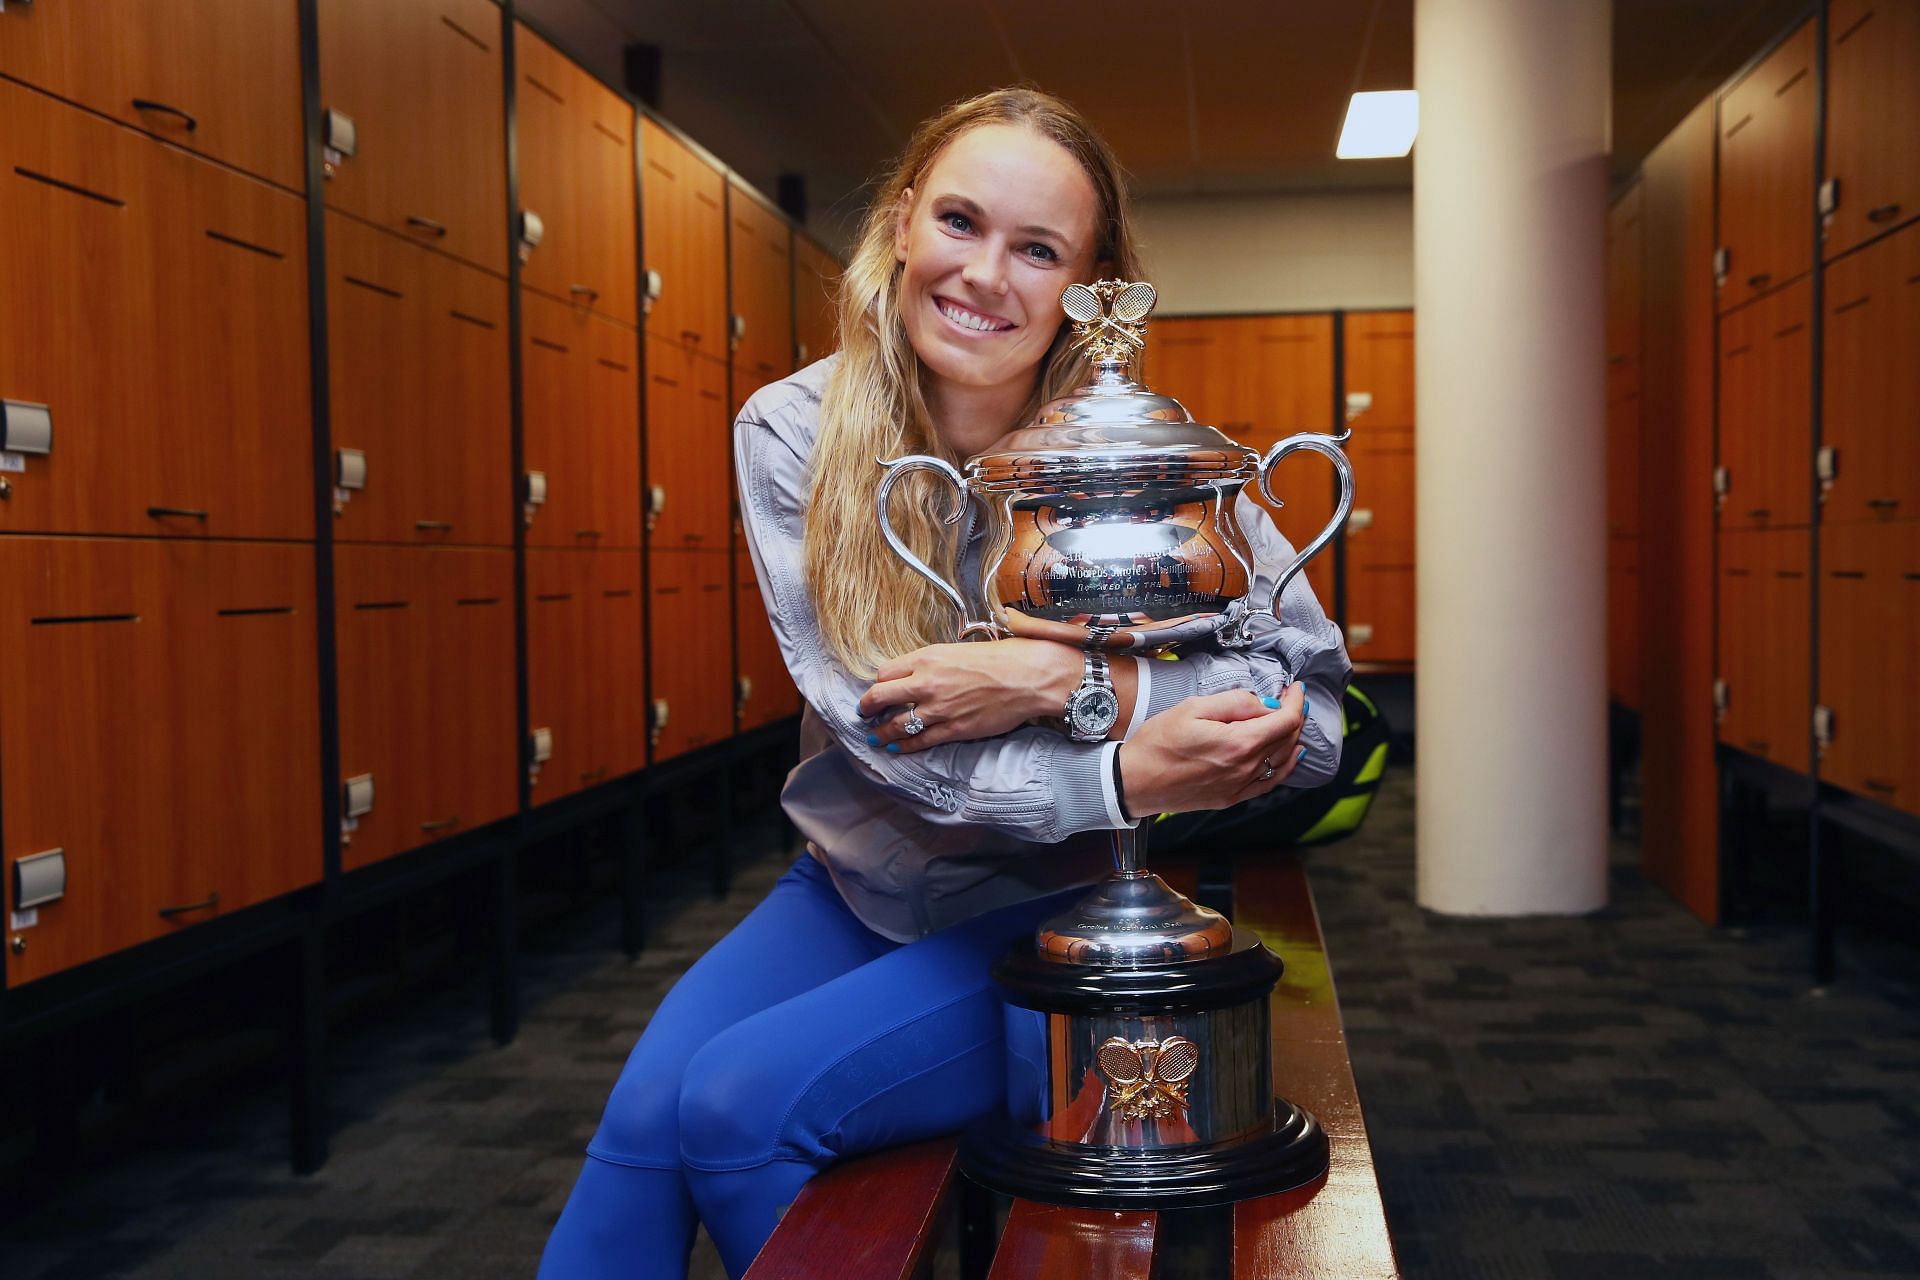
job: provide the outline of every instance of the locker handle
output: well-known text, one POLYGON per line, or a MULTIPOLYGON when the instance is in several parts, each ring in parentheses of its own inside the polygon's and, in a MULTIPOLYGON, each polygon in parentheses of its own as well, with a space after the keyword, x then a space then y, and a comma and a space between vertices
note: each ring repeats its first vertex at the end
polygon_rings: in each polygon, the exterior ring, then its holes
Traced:
POLYGON ((197 121, 195 117, 183 110, 162 102, 140 98, 134 98, 131 103, 135 110, 144 113, 158 113, 175 117, 183 122, 188 133, 197 131, 197 121))
POLYGON ((576 531, 575 536, 581 538, 598 538, 602 536, 602 531, 598 529, 580 529, 576 531))
POLYGON ((580 776, 580 780, 584 783, 594 782, 606 776, 608 771, 606 767, 583 771, 580 776))
POLYGON ((1862 780, 1867 789, 1884 794, 1893 794, 1897 789, 1896 784, 1878 779, 1866 778, 1862 780))
POLYGON ((680 334, 682 340, 690 343, 699 341, 701 336, 698 331, 691 329, 683 329, 680 334))
POLYGON ((454 527, 451 522, 436 520, 416 520, 415 525, 416 529, 422 531, 451 531, 454 527))
POLYGON ((1896 498, 1873 498, 1867 500, 1866 506, 1878 510, 1890 510, 1896 508, 1900 505, 1900 500, 1896 498))
POLYGON ((425 231, 437 238, 444 238, 448 233, 448 228, 443 224, 433 220, 415 215, 411 215, 406 218, 407 225, 425 231))
POLYGON ((574 296, 586 296, 590 302, 596 302, 600 295, 598 290, 585 285, 575 284, 570 286, 570 294, 574 296))
POLYGON ((164 506, 149 506, 146 513, 152 518, 175 517, 182 517, 203 520, 209 519, 209 511, 201 509, 193 509, 164 506))
POLYGON ((159 909, 159 915, 164 918, 170 918, 198 911, 218 908, 220 894, 216 891, 200 902, 166 907, 159 909))
POLYGON ((1876 207, 1868 211, 1866 216, 1869 221, 1877 224, 1889 221, 1898 216, 1902 206, 1898 201, 1876 207))
POLYGON ((1750 509, 1746 512, 1748 517, 1762 519, 1770 517, 1771 512, 1770 508, 1756 508, 1750 509))
POLYGON ((1748 285, 1753 288, 1763 288, 1771 279, 1771 273, 1763 272, 1750 275, 1747 279, 1748 285))
POLYGON ((459 823, 457 815, 441 820, 424 822, 419 826, 422 832, 435 832, 451 828, 459 823))

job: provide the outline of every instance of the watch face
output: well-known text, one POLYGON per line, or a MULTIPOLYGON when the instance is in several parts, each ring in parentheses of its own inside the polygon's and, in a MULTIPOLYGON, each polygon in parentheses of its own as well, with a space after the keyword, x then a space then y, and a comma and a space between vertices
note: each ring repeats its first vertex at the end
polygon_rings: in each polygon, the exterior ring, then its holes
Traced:
POLYGON ((1103 735, 1110 730, 1118 717, 1119 705, 1117 695, 1109 688, 1095 687, 1082 687, 1075 694, 1067 711, 1071 729, 1077 734, 1092 734, 1103 735))

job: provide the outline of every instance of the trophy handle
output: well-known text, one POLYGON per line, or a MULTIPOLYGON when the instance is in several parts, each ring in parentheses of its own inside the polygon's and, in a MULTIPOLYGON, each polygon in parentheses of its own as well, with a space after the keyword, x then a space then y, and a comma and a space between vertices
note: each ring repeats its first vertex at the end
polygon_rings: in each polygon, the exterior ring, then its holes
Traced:
POLYGON ((892 490, 903 477, 915 471, 935 471, 952 485, 956 498, 952 511, 941 518, 944 524, 955 524, 965 512, 968 483, 957 468, 942 459, 926 455, 910 455, 894 460, 876 458, 876 463, 888 469, 879 487, 876 501, 878 520, 884 539, 896 555, 937 589, 955 608, 960 620, 958 639, 965 640, 979 634, 996 639, 999 633, 993 623, 973 620, 959 591, 917 556, 899 537, 890 522, 889 506, 892 490))
POLYGON ((1294 452, 1305 450, 1322 454, 1333 463, 1340 482, 1340 495, 1334 515, 1322 531, 1291 560, 1279 576, 1273 591, 1270 610, 1276 621, 1280 616, 1282 596, 1287 585, 1304 567, 1339 531, 1346 521, 1352 508, 1354 488, 1350 461, 1339 446, 1350 434, 1344 431, 1338 435, 1305 433, 1286 438, 1267 452, 1260 465, 1259 480, 1261 493, 1277 507, 1283 504, 1271 487, 1272 473, 1279 462, 1294 452))

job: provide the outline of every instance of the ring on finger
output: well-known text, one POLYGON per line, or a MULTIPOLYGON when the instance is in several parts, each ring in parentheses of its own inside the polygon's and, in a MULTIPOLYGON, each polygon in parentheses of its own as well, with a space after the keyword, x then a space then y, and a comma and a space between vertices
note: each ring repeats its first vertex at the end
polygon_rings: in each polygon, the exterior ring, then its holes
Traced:
POLYGON ((916 704, 909 702, 907 714, 902 722, 902 728, 907 735, 912 736, 920 734, 926 727, 925 723, 917 713, 916 704))
POLYGON ((1260 781, 1265 781, 1269 780, 1274 776, 1276 769, 1270 759, 1263 757, 1261 761, 1263 768, 1262 772, 1258 776, 1260 781))

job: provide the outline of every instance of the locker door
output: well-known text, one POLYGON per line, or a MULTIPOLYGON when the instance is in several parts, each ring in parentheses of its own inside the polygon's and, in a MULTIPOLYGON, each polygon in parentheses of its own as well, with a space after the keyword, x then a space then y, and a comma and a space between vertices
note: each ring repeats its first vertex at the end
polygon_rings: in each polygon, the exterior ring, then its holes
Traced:
POLYGON ((730 433, 725 401, 726 367, 665 341, 650 340, 647 431, 650 545, 657 550, 684 549, 724 550, 727 545, 730 492, 730 433))
POLYGON ((1415 447, 1412 429, 1370 427, 1364 414, 1355 424, 1353 438, 1345 445, 1355 470, 1356 505, 1346 531, 1348 596, 1345 621, 1350 654, 1356 661, 1411 662, 1415 657, 1415 541, 1414 518, 1415 447))
POLYGON ((522 281, 529 287, 629 324, 638 324, 634 261, 634 181, 631 107, 527 28, 516 23, 516 102, 521 206, 540 215, 545 233, 522 267, 522 281))
POLYGON ((348 782, 359 776, 371 777, 374 799, 369 813, 344 819, 342 866, 351 871, 419 845, 421 824, 439 819, 427 756, 432 748, 431 627, 430 606, 415 549, 341 544, 335 550, 336 637, 341 778, 348 782))
POLYGON ((727 353, 727 320, 725 183, 722 175, 654 121, 641 119, 644 267, 659 273, 662 288, 647 312, 647 333, 724 361, 727 353))
POLYGON ((325 197, 329 206, 503 276, 507 247, 501 9, 489 0, 318 0, 322 109, 343 112, 356 125, 357 150, 329 166, 325 197))
POLYGON ((1141 380, 1157 392, 1177 398, 1196 421, 1214 425, 1231 435, 1225 425, 1209 379, 1217 366, 1224 367, 1218 323, 1209 317, 1156 319, 1149 330, 1141 380))
POLYGON ((775 638, 750 555, 744 548, 735 552, 735 621, 738 662, 735 683, 735 698, 738 730, 747 731, 797 713, 800 700, 775 638))
POLYGON ((522 291, 524 465, 545 477, 547 498, 535 511, 528 532, 529 545, 587 549, 639 545, 639 452, 638 381, 635 370, 638 335, 631 331, 528 291, 522 291))
POLYGON ((1719 742, 1756 755, 1770 756, 1776 745, 1765 736, 1764 708, 1767 698, 1760 638, 1770 622, 1765 613, 1765 576, 1767 571, 1761 530, 1722 530, 1717 537, 1717 643, 1716 676, 1726 688, 1726 708, 1719 718, 1717 733, 1719 742))
POLYGON ((597 775, 593 782, 626 775, 645 767, 647 750, 645 617, 642 590, 642 557, 638 551, 595 552, 592 584, 592 686, 597 775))
POLYGON ((1349 397, 1359 392, 1371 396, 1371 406, 1354 421, 1356 428, 1362 423, 1377 427, 1413 427, 1415 420, 1414 314, 1410 311, 1354 312, 1344 317, 1345 390, 1349 397))
POLYGON ((427 577, 429 648, 418 657, 431 688, 427 742, 436 808, 420 827, 416 844, 470 831, 514 814, 518 803, 517 771, 523 758, 516 727, 513 554, 508 549, 415 550, 415 572, 427 577))
POLYGON ((1920 119, 1920 3, 1915 0, 1833 0, 1828 13, 1826 156, 1828 175, 1838 180, 1838 205, 1823 221, 1824 255, 1830 259, 1920 213, 1920 150, 1913 146, 1910 128, 1898 122, 1920 119))
POLYGON ((757 390, 793 372, 794 341, 790 290, 792 281, 791 230, 784 221, 734 184, 728 193, 730 227, 729 252, 733 321, 739 332, 732 351, 733 393, 730 407, 735 411, 757 390))
POLYGON ((345 541, 510 545, 516 504, 511 467, 506 288, 502 281, 329 212, 328 237, 330 363, 334 445, 365 454, 366 484, 338 506, 334 534, 345 541))
POLYGON ((1891 523, 1832 525, 1821 528, 1820 701, 1833 713, 1832 736, 1820 755, 1823 780, 1910 813, 1920 813, 1920 732, 1911 709, 1920 701, 1920 666, 1913 658, 1920 650, 1920 520, 1891 523))
POLYGON ((1644 186, 1637 184, 1609 210, 1608 229, 1607 334, 1607 426, 1608 528, 1610 536, 1632 536, 1638 532, 1641 411, 1640 374, 1644 186))
POLYGON ((0 779, 7 801, 5 860, 8 906, 13 909, 13 860, 60 848, 66 863, 66 896, 37 908, 34 924, 9 931, 24 947, 8 959, 9 982, 15 986, 317 881, 321 873, 317 779, 318 717, 310 547, 13 537, 0 542, 0 657, 20 678, 0 713, 0 779))
POLYGON ((732 730, 731 671, 731 604, 728 591, 728 560, 725 551, 658 551, 651 553, 647 651, 651 674, 653 706, 649 729, 654 764, 725 738, 732 730))
POLYGON ((1811 591, 1807 574, 1808 534, 1804 529, 1726 531, 1721 534, 1720 675, 1729 685, 1729 710, 1720 727, 1720 741, 1785 767, 1808 770, 1811 591))
POLYGON ((594 651, 594 625, 598 612, 594 568, 599 553, 567 550, 529 549, 526 559, 529 723, 536 737, 544 731, 551 743, 551 758, 533 768, 532 802, 537 806, 561 798, 597 781, 596 704, 594 651))
POLYGON ((1760 442, 1765 432, 1763 417, 1766 411, 1764 395, 1766 342, 1757 304, 1721 315, 1718 326, 1719 395, 1717 463, 1728 472, 1728 488, 1720 508, 1719 523, 1722 529, 1755 527, 1760 518, 1749 513, 1766 509, 1764 472, 1767 465, 1760 442))
POLYGON ((1720 108, 1719 201, 1719 244, 1728 252, 1727 273, 1719 293, 1719 306, 1724 310, 1788 282, 1811 269, 1814 131, 1818 96, 1814 23, 1808 22, 1722 97, 1720 108))
POLYGON ((298 198, 7 82, 0 85, 0 224, 0 294, 12 323, 0 348, 0 397, 48 406, 53 427, 51 452, 29 457, 0 510, 0 530, 292 538, 311 537, 311 426, 307 347, 304 219, 298 198))
POLYGON ((833 256, 810 241, 797 236, 794 240, 797 367, 803 367, 837 350, 837 319, 836 296, 842 266, 833 256))
POLYGON ((305 187, 298 10, 295 0, 178 0, 162 6, 147 0, 36 0, 0 10, 0 75, 14 77, 164 139, 299 192, 305 187))
POLYGON ((1749 459, 1761 481, 1756 505, 1731 504, 1737 513, 1762 526, 1803 526, 1811 522, 1810 472, 1812 455, 1811 282, 1803 279, 1757 302, 1755 344, 1761 358, 1761 392, 1754 416, 1757 429, 1753 442, 1758 455, 1749 459))
MULTIPOLYGON (((1209 369, 1210 382, 1226 387, 1228 399, 1220 407, 1232 425, 1221 430, 1262 454, 1287 435, 1333 431, 1333 317, 1321 315, 1234 318, 1215 321, 1226 340, 1216 351, 1227 360, 1225 369, 1209 369)), ((1329 464, 1317 455, 1295 454, 1277 468, 1272 486, 1286 504, 1276 511, 1251 487, 1261 505, 1266 507, 1282 532, 1297 550, 1319 534, 1334 510, 1333 480, 1329 464)), ((1323 607, 1333 606, 1333 552, 1330 544, 1307 568, 1306 575, 1323 607)))
POLYGON ((1823 400, 1823 440, 1836 454, 1836 473, 1823 496, 1823 519, 1832 523, 1920 515, 1920 365, 1912 356, 1920 346, 1920 228, 1910 227, 1830 264, 1826 271, 1823 400))
POLYGON ((1608 693, 1611 700, 1629 708, 1638 709, 1642 704, 1640 631, 1641 620, 1639 569, 1640 542, 1636 537, 1609 538, 1607 576, 1608 693))

